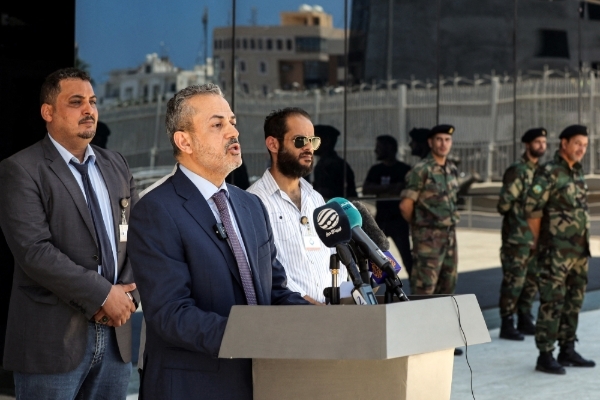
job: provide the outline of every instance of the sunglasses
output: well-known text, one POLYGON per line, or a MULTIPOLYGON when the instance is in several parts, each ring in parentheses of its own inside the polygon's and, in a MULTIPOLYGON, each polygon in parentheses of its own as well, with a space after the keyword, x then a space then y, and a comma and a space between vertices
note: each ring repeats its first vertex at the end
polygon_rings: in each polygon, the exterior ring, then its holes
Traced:
POLYGON ((316 150, 318 149, 321 143, 321 138, 315 136, 311 137, 301 136, 297 136, 291 139, 294 143, 295 148, 302 148, 308 144, 308 142, 310 142, 313 149, 316 150))

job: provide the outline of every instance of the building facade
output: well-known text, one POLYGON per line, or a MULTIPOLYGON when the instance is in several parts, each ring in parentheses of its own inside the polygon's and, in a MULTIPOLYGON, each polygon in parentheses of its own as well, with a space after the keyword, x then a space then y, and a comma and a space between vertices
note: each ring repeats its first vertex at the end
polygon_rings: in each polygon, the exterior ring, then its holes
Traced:
POLYGON ((334 28, 331 15, 318 6, 311 7, 304 5, 297 12, 281 12, 279 26, 236 26, 236 38, 233 44, 231 27, 218 27, 213 30, 213 55, 215 62, 215 80, 227 94, 231 89, 232 75, 238 92, 249 94, 267 94, 276 90, 301 90, 326 86, 336 86, 343 78, 344 30, 334 28), (235 62, 231 58, 235 47, 235 62))
POLYGON ((474 75, 506 74, 513 75, 516 69, 524 73, 531 70, 541 71, 546 67, 553 70, 578 71, 580 60, 583 67, 597 68, 600 63, 600 4, 594 1, 546 0, 464 0, 442 1, 396 0, 353 0, 351 15, 351 34, 349 52, 349 71, 355 83, 390 80, 436 80, 438 74, 444 77, 461 76, 473 79, 474 75))
POLYGON ((213 71, 211 59, 208 59, 207 65, 196 65, 193 70, 184 70, 175 66, 167 57, 160 57, 155 53, 147 54, 145 62, 134 68, 114 70, 110 72, 109 79, 98 87, 99 103, 103 106, 140 104, 157 101, 158 97, 165 98, 170 98, 178 91, 190 85, 208 82, 212 81, 213 71))

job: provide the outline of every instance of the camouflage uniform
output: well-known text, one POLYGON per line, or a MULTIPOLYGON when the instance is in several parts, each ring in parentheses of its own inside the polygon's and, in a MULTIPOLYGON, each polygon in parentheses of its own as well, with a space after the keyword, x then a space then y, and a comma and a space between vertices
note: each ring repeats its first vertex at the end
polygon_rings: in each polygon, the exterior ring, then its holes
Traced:
POLYGON ((457 168, 453 163, 447 160, 445 166, 438 165, 431 153, 426 157, 416 164, 406 177, 407 185, 401 194, 401 198, 408 198, 414 200, 414 211, 411 223, 411 231, 413 247, 413 270, 411 276, 411 290, 413 294, 449 294, 454 293, 457 277, 457 255, 455 225, 459 220, 457 209, 457 194, 459 189, 457 168))
POLYGON ((531 185, 537 164, 533 162, 524 154, 522 159, 510 166, 504 174, 503 182, 497 207, 498 212, 503 215, 502 234, 502 245, 500 252, 503 274, 500 297, 500 316, 505 317, 511 315, 518 311, 519 314, 530 314, 532 303, 537 292, 537 263, 532 251, 533 236, 524 215, 524 209, 527 192, 531 185))
POLYGON ((556 340, 561 344, 575 341, 579 314, 582 305, 588 277, 589 237, 589 220, 587 200, 587 189, 581 164, 576 162, 571 170, 567 163, 557 152, 553 160, 538 169, 526 199, 525 214, 527 218, 542 218, 538 242, 540 307, 536 325, 536 345, 541 352, 553 351, 556 340))

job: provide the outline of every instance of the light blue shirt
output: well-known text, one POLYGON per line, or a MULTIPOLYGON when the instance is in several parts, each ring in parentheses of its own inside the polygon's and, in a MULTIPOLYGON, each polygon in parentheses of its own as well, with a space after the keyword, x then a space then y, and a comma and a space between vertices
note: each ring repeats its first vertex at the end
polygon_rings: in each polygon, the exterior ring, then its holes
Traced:
MULTIPOLYGON (((114 228, 114 223, 108 190, 100 172, 95 164, 95 155, 92 148, 88 144, 84 157, 84 163, 90 158, 88 165, 88 173, 90 181, 98 199, 104 224, 110 240, 112 253, 115 261, 115 282, 112 284, 116 284, 118 277, 116 242, 116 238, 114 228)), ((78 171, 70 162, 72 160, 77 163, 79 163, 78 159, 59 143, 53 139, 49 133, 49 138, 71 171, 79 186, 82 192, 84 197, 87 201, 81 175, 78 171)), ((98 267, 98 273, 101 273, 101 264, 98 267)))
POLYGON ((234 229, 236 233, 249 266, 248 258, 242 236, 241 236, 237 222, 229 201, 229 195, 225 181, 224 181, 220 187, 217 187, 209 181, 186 168, 179 163, 179 167, 183 173, 187 176, 198 189, 207 202, 218 223, 222 223, 217 206, 212 197, 216 193, 221 190, 225 190, 228 200, 227 205, 234 229))

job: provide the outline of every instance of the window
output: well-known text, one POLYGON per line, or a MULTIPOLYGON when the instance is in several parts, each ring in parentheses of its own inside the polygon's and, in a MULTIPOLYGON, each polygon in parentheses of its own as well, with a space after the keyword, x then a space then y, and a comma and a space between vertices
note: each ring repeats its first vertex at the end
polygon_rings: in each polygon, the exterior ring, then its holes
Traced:
POLYGON ((290 51, 293 49, 293 44, 291 43, 293 43, 291 39, 287 39, 286 42, 286 48, 289 52, 290 51))
POLYGON ((220 66, 221 70, 224 70, 226 67, 225 60, 220 60, 220 66))
POLYGON ((268 50, 272 50, 273 44, 271 39, 267 39, 266 42, 266 49, 268 50))
POLYGON ((587 3, 588 10, 588 16, 589 20, 600 20, 600 4, 591 3, 587 3))
POLYGON ((248 94, 249 92, 249 87, 247 83, 243 83, 242 86, 244 93, 248 94))
POLYGON ((170 86, 170 91, 172 92, 176 92, 176 83, 172 83, 170 86))
POLYGON ((241 60, 240 63, 240 70, 241 72, 245 72, 246 70, 246 65, 245 61, 241 60))
POLYGON ((327 46, 325 40, 319 37, 295 37, 296 45, 296 52, 315 52, 326 51, 327 46))
POLYGON ((263 43, 262 39, 258 39, 258 49, 261 50, 263 49, 263 43))
POLYGON ((226 91, 226 81, 222 81, 221 83, 221 87, 222 91, 226 91))
POLYGON ((569 52, 567 32, 562 30, 539 30, 539 42, 537 56, 540 57, 563 58, 569 58, 569 52))
POLYGON ((262 91, 263 95, 266 95, 264 96, 268 95, 268 87, 267 85, 263 85, 262 87, 262 91))
POLYGON ((152 66, 150 65, 146 65, 145 68, 145 73, 150 74, 152 71, 152 66))
POLYGON ((235 44, 235 48, 238 49, 240 48, 240 40, 238 39, 236 39, 235 44))
POLYGON ((282 50, 283 48, 283 41, 281 39, 277 39, 276 42, 277 50, 282 50))
POLYGON ((215 39, 214 42, 214 49, 219 49, 219 45, 218 40, 215 39))
POLYGON ((243 49, 247 49, 248 47, 248 40, 244 38, 242 42, 243 45, 243 49))
POLYGON ((266 74, 267 70, 266 62, 262 61, 260 61, 259 66, 259 72, 263 74, 266 74))
POLYGON ((255 49, 255 41, 254 39, 250 39, 250 49, 255 49))

